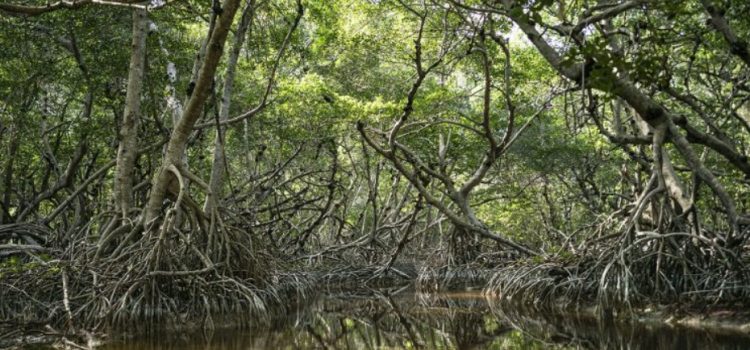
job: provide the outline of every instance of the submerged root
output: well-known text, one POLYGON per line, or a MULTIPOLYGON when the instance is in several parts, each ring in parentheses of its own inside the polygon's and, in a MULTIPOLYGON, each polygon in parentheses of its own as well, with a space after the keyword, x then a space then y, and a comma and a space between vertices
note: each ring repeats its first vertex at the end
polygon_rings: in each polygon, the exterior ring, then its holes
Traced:
POLYGON ((298 276, 272 276, 278 269, 270 255, 266 255, 249 233, 222 224, 210 234, 199 229, 184 232, 173 224, 169 213, 158 230, 140 232, 134 236, 124 233, 102 253, 97 245, 87 240, 83 233, 64 247, 43 250, 43 254, 29 252, 4 261, 0 271, 0 338, 6 323, 10 328, 22 324, 57 330, 62 334, 76 334, 84 331, 104 332, 115 329, 138 333, 147 333, 155 330, 195 328, 210 329, 221 326, 247 326, 268 320, 269 309, 299 296, 299 288, 309 289, 310 281, 298 276))
POLYGON ((425 267, 421 269, 416 281, 416 286, 417 290, 423 293, 428 293, 459 288, 474 287, 485 285, 492 275, 493 271, 482 266, 474 264, 466 264, 457 266, 447 265, 435 267, 425 267))

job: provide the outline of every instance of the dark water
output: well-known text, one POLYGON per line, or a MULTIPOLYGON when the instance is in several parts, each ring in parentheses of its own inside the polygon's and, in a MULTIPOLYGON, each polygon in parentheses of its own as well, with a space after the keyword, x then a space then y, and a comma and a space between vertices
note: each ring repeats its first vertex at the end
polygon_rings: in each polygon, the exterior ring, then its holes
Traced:
POLYGON ((424 295, 405 290, 397 290, 360 293, 325 293, 296 312, 291 312, 264 330, 230 331, 218 330, 207 334, 197 333, 173 335, 162 334, 158 336, 105 344, 98 349, 123 350, 177 349, 750 349, 750 336, 713 334, 705 332, 663 326, 603 325, 572 316, 560 317, 545 315, 527 316, 491 309, 484 298, 477 292, 461 292, 424 295))

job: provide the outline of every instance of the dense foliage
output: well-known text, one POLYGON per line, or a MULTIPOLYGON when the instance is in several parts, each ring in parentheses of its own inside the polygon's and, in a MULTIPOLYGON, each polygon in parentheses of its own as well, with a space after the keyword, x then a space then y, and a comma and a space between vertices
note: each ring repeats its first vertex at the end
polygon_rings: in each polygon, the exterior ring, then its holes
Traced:
POLYGON ((79 0, 54 2, 30 0, 0 3, 0 279, 1 317, 93 328, 134 323, 142 319, 204 322, 212 313, 248 310, 264 315, 275 301, 312 281, 310 269, 328 269, 359 280, 417 275, 439 274, 461 265, 494 272, 487 291, 525 300, 593 300, 614 307, 644 302, 746 302, 750 296, 750 185, 750 46, 750 2, 726 0, 678 1, 611 0, 522 1, 456 0, 249 0, 199 1, 79 0))

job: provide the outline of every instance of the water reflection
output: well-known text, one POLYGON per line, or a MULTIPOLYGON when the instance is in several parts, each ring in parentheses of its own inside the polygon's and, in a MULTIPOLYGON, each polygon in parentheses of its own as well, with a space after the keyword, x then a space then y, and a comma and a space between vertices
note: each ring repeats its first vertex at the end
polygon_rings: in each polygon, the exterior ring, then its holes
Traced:
POLYGON ((404 290, 392 290, 361 293, 326 293, 308 306, 279 320, 265 330, 243 331, 216 331, 209 335, 191 334, 132 340, 109 344, 101 348, 115 350, 186 349, 551 349, 750 349, 750 338, 738 336, 725 336, 665 327, 627 326, 606 326, 575 317, 559 317, 548 315, 529 316, 518 313, 491 311, 485 299, 477 292, 462 292, 424 295, 404 290))

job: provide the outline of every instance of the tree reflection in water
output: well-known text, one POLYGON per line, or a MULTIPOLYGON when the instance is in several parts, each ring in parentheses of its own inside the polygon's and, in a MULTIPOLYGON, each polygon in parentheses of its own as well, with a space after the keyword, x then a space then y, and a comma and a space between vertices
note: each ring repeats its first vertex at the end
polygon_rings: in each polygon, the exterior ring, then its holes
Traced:
POLYGON ((104 349, 140 350, 163 349, 551 349, 744 349, 750 347, 750 339, 746 337, 711 334, 692 330, 676 329, 660 326, 602 324, 591 319, 574 315, 556 315, 517 309, 510 311, 495 307, 491 308, 479 292, 463 292, 428 294, 419 294, 405 288, 357 293, 347 292, 328 292, 309 305, 276 320, 272 324, 262 329, 239 331, 218 330, 207 336, 185 334, 124 341, 107 345, 104 349))

